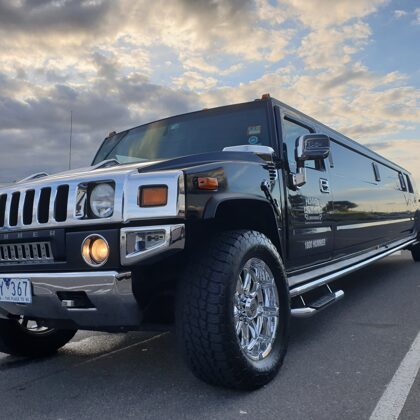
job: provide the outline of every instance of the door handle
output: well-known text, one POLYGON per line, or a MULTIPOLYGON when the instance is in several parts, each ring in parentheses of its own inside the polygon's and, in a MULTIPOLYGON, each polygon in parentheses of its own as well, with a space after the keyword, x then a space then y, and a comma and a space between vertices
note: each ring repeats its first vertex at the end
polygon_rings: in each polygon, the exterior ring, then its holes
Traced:
POLYGON ((320 178, 319 182, 320 186, 320 191, 323 193, 330 193, 330 189, 329 182, 327 179, 320 178))

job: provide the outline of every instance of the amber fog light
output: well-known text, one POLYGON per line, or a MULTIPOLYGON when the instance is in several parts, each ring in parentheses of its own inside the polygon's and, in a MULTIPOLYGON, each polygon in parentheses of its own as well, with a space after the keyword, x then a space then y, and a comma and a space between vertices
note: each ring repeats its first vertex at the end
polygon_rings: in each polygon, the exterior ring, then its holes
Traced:
POLYGON ((89 235, 84 241, 82 245, 82 255, 85 262, 89 265, 93 267, 97 267, 101 266, 106 263, 109 257, 110 249, 107 241, 102 236, 98 235, 89 235))

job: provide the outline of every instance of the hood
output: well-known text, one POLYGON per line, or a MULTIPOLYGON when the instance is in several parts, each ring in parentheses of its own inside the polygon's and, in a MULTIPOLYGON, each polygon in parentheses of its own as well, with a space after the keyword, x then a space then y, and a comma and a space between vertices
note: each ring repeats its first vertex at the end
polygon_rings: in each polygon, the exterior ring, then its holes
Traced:
POLYGON ((0 186, 0 188, 11 188, 15 189, 22 185, 25 187, 29 184, 34 185, 61 182, 65 183, 80 178, 92 178, 96 173, 100 179, 108 175, 112 176, 119 175, 127 175, 134 172, 142 173, 177 169, 181 170, 210 163, 233 161, 251 162, 260 164, 264 162, 260 157, 253 153, 235 152, 223 152, 215 152, 191 155, 180 157, 166 159, 125 164, 103 167, 99 165, 86 167, 65 171, 59 173, 38 178, 19 181, 15 183, 0 186))
POLYGON ((0 188, 16 188, 20 186, 25 186, 29 184, 35 184, 40 183, 45 184, 59 182, 68 182, 79 178, 92 177, 92 175, 96 174, 100 177, 106 176, 107 174, 112 175, 120 174, 123 175, 140 169, 147 166, 155 164, 157 161, 148 161, 146 162, 142 162, 119 165, 104 167, 102 168, 98 165, 79 168, 65 171, 54 174, 32 179, 25 179, 9 184, 1 185, 0 188))

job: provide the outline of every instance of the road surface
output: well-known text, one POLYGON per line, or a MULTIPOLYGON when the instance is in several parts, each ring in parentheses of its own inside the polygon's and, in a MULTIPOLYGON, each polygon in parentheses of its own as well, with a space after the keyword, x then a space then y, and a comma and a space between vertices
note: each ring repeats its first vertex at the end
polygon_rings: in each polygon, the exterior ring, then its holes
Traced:
POLYGON ((175 339, 172 333, 143 333, 113 334, 81 332, 54 357, 35 361, 0 354, 0 419, 110 419, 125 418, 148 419, 355 419, 381 418, 420 419, 420 376, 416 378, 420 357, 420 343, 420 265, 413 262, 408 251, 389 257, 336 282, 334 288, 341 287, 345 293, 344 299, 310 319, 293 320, 290 347, 284 366, 277 378, 267 386, 252 393, 230 391, 209 386, 194 378, 185 366, 176 351, 175 339))

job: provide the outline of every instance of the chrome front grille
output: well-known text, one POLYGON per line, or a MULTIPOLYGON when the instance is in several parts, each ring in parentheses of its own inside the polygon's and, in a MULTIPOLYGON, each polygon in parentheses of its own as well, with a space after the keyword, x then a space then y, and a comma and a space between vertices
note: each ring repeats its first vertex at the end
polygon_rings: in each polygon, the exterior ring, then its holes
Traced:
POLYGON ((50 242, 32 242, 30 243, 26 243, 6 244, 0 245, 0 265, 10 264, 25 263, 35 264, 36 263, 47 263, 55 261, 54 260, 50 242))
POLYGON ((67 218, 67 211, 69 195, 69 185, 59 185, 54 187, 47 187, 35 188, 7 193, 0 195, 0 231, 3 228, 17 228, 40 227, 51 222, 65 222, 67 218))
POLYGON ((184 177, 183 173, 178 170, 158 172, 141 173, 131 164, 125 169, 104 168, 89 172, 75 173, 59 176, 44 177, 17 182, 0 189, 0 235, 4 236, 11 232, 32 231, 48 229, 97 225, 113 224, 135 220, 156 219, 168 217, 183 217, 185 209, 185 199, 183 183, 184 177), (89 192, 97 183, 110 183, 115 184, 114 211, 111 217, 98 219, 85 209, 89 207, 89 192), (168 185, 169 192, 167 205, 156 208, 142 208, 138 206, 137 199, 139 188, 143 185, 168 185))

